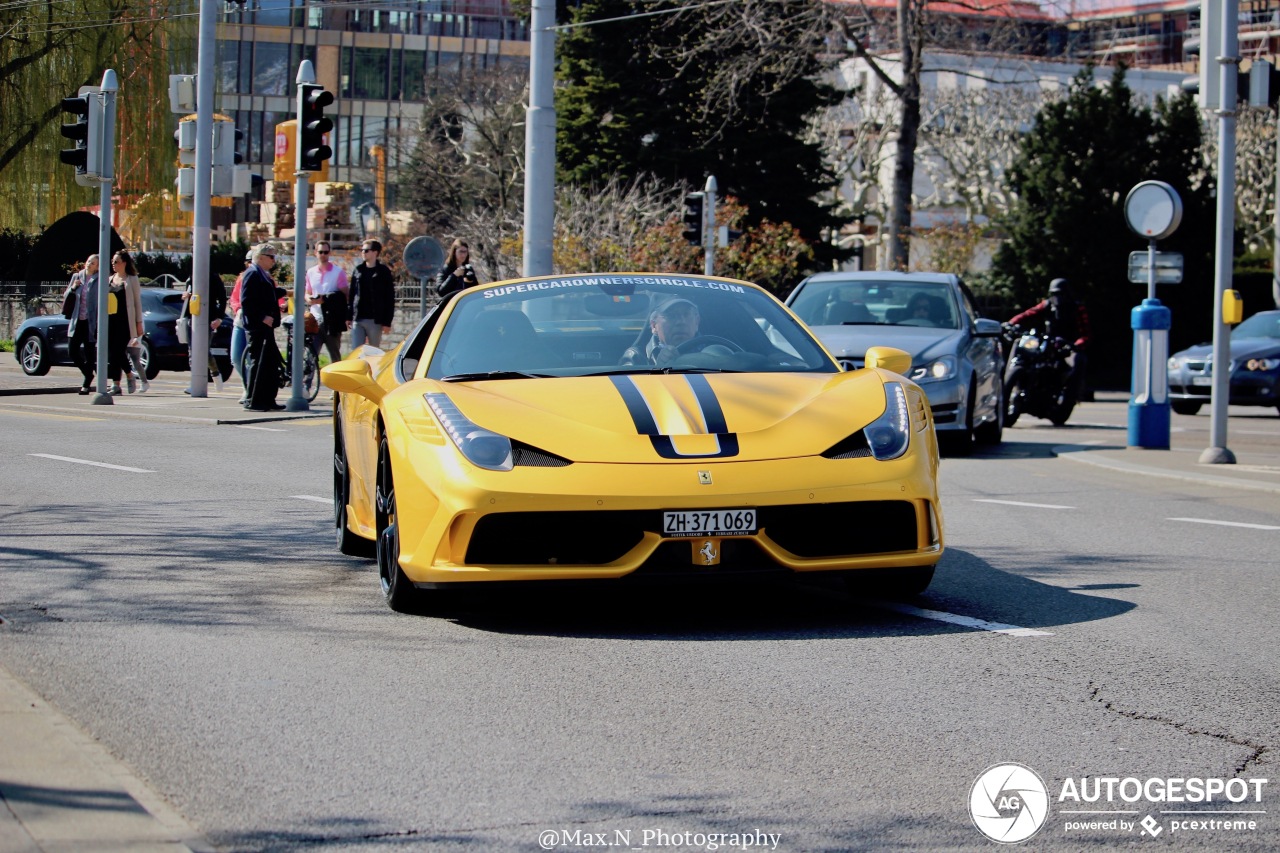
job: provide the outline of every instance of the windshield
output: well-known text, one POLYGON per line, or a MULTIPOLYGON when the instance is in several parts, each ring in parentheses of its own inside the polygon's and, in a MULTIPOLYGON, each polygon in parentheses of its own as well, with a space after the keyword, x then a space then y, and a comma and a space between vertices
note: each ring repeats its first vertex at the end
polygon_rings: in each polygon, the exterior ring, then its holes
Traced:
POLYGON ((791 307, 799 317, 811 326, 834 325, 888 325, 951 329, 961 329, 953 288, 947 284, 909 281, 879 282, 874 280, 834 281, 809 282, 804 286, 791 307))
POLYGON ((679 275, 569 275, 474 289, 458 296, 424 374, 437 380, 514 379, 530 376, 579 376, 626 372, 836 372, 840 371, 801 324, 797 323, 774 297, 755 287, 730 281, 679 275))
POLYGON ((1243 322, 1233 330, 1232 337, 1241 338, 1267 338, 1280 339, 1280 311, 1256 314, 1243 322))

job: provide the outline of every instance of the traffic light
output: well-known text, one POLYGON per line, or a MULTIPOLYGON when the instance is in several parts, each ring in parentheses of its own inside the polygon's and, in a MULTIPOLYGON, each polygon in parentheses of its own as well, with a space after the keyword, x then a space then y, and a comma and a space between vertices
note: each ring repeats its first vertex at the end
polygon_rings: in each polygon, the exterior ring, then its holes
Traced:
POLYGON ((695 246, 703 245, 704 220, 704 206, 705 196, 703 192, 688 193, 684 198, 685 211, 683 217, 685 225, 682 235, 686 241, 695 246))
POLYGON ((324 108, 333 103, 334 96, 317 83, 300 83, 298 91, 299 106, 298 111, 298 171, 322 171, 324 161, 332 158, 332 150, 326 143, 325 137, 333 129, 333 121, 324 115, 324 108))
POLYGON ((178 156, 179 169, 177 171, 176 185, 179 209, 186 211, 194 210, 196 139, 196 121, 193 116, 179 122, 174 136, 179 149, 178 156))
POLYGON ((83 186, 97 186, 99 150, 101 146, 101 112, 97 108, 97 87, 81 87, 78 96, 61 99, 61 110, 76 117, 74 124, 61 124, 60 133, 66 138, 74 141, 74 148, 60 150, 60 161, 75 167, 75 178, 77 183, 83 186))

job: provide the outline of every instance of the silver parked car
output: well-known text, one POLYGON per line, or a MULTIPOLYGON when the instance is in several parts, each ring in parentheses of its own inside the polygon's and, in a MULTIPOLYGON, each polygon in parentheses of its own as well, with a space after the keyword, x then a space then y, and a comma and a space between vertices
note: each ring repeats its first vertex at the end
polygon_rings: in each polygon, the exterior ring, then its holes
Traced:
POLYGON ((927 392, 939 439, 949 443, 953 452, 967 452, 973 440, 986 444, 998 444, 1003 436, 1003 358, 1000 322, 980 317, 972 294, 958 277, 950 274, 874 272, 823 272, 804 279, 785 301, 847 369, 860 368, 869 346, 891 346, 912 354, 911 378, 927 392))

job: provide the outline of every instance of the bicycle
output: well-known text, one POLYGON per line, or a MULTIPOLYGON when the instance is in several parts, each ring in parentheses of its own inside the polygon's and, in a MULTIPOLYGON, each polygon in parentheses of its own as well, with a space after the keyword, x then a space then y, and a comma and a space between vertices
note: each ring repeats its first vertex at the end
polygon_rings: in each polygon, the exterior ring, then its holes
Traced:
MULTIPOLYGON (((302 369, 303 396, 308 401, 314 401, 318 395, 320 387, 319 376, 319 364, 315 353, 319 338, 318 334, 304 334, 304 345, 302 369)), ((280 381, 280 389, 290 388, 292 384, 293 315, 285 315, 282 322, 286 335, 286 347, 281 356, 280 381)))

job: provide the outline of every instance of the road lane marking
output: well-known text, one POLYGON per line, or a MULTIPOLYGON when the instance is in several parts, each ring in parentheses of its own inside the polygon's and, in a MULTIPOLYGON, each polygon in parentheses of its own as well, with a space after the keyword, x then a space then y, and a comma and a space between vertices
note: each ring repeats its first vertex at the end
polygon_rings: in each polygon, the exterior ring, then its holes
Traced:
POLYGON ((1235 527, 1263 530, 1280 530, 1280 526, 1206 519, 1190 518, 1168 518, 1165 520, 1235 527))
POLYGON ((332 502, 332 498, 327 498, 305 495, 294 495, 290 498, 325 504, 329 504, 332 502))
POLYGON ((157 473, 153 470, 137 468, 81 459, 49 454, 35 453, 29 455, 35 457, 44 458, 57 461, 61 461, 135 473, 157 473))
POLYGON ((940 611, 925 609, 902 603, 882 600, 873 600, 871 603, 875 606, 911 616, 963 626, 985 631, 1019 637, 1054 636, 1051 632, 983 620, 940 611))
POLYGON ((78 421, 99 421, 104 419, 99 418, 79 416, 61 415, 49 413, 17 410, 4 407, 0 407, 0 412, 6 414, 67 420, 78 421))
POLYGON ((283 429, 249 425, 233 424, 231 425, 241 429, 265 431, 280 432, 287 432, 283 429))
POLYGON ((972 499, 977 502, 1037 508, 1062 509, 1076 509, 1072 506, 1056 505, 994 499, 972 499))

